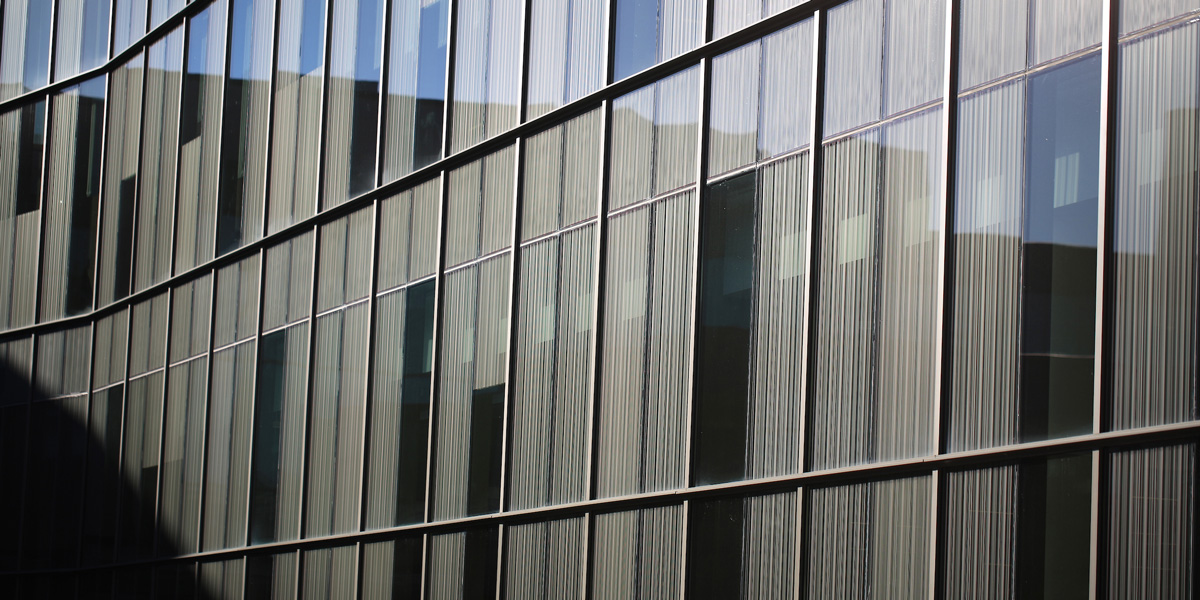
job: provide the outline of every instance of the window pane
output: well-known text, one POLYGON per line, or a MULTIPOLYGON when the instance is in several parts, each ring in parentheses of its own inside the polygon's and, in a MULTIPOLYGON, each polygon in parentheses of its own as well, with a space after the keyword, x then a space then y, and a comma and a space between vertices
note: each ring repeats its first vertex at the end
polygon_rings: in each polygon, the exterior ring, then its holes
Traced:
POLYGON ((176 272, 180 273, 212 258, 214 253, 214 232, 216 213, 221 125, 220 116, 224 75, 227 0, 218 0, 189 20, 188 44, 183 85, 179 169, 179 212, 176 225, 176 272))
POLYGON ((583 517, 563 520, 515 525, 505 529, 505 597, 538 600, 578 597, 583 590, 585 563, 585 544, 587 524, 583 517))
POLYGON ((255 357, 256 343, 252 341, 213 353, 212 394, 208 411, 208 429, 202 545, 203 550, 211 550, 241 546, 246 542, 247 497, 250 480, 250 438, 253 421, 253 402, 255 357))
POLYGON ((436 161, 441 157, 445 100, 449 0, 431 0, 423 2, 401 2, 392 4, 392 28, 389 43, 389 67, 386 102, 383 181, 388 182, 436 161))
POLYGON ((303 457, 306 381, 307 377, 308 327, 305 323, 262 336, 255 397, 249 521, 250 543, 256 544, 295 539, 299 536, 300 503, 303 457))
POLYGON ((286 0, 280 5, 277 36, 278 56, 276 65, 274 102, 272 122, 270 195, 268 213, 268 231, 274 232, 313 215, 316 209, 319 166, 320 127, 325 50, 326 0, 286 0))
POLYGON ((791 599, 794 593, 797 522, 796 493, 789 493, 693 503, 689 509, 688 587, 690 596, 753 599, 791 599))
POLYGON ((448 177, 448 195, 445 266, 450 267, 510 246, 512 242, 512 222, 516 175, 515 163, 516 153, 515 146, 509 146, 451 172, 448 177))
POLYGON ((176 184, 181 85, 184 49, 183 44, 184 32, 182 25, 147 49, 146 60, 147 66, 144 86, 142 156, 140 170, 140 186, 136 219, 137 225, 134 289, 139 291, 166 279, 170 274, 176 184))
POLYGON ((504 255, 446 275, 445 317, 441 327, 444 337, 439 356, 441 375, 437 412, 436 469, 433 518, 439 520, 493 512, 500 508, 500 474, 507 357, 510 256, 504 255))
POLYGON ((683 513, 681 506, 664 506, 617 513, 595 515, 592 562, 592 597, 606 600, 622 598, 677 598, 681 596, 679 588, 684 557, 682 545, 683 513))
POLYGON ((110 0, 57 0, 56 7, 57 17, 54 80, 59 81, 99 66, 108 58, 109 19, 110 0))
POLYGON ((435 281, 426 281, 406 289, 388 293, 377 298, 375 373, 372 392, 367 483, 366 528, 377 528, 421 522, 425 516, 426 466, 431 388, 435 281))
POLYGON ((619 98, 612 103, 612 146, 615 150, 610 175, 609 209, 614 210, 683 187, 695 181, 696 145, 700 70, 694 67, 619 98))
POLYGON ((416 598, 420 596, 422 580, 423 539, 420 535, 391 541, 363 544, 363 557, 362 596, 363 600, 386 600, 394 598, 416 598))
POLYGON ((1200 218, 1195 209, 1200 180, 1200 86, 1200 26, 1194 23, 1120 46, 1120 95, 1118 103, 1115 214, 1113 248, 1113 303, 1109 325, 1112 329, 1111 361, 1108 365, 1113 397, 1112 428, 1117 429, 1173 423, 1196 418, 1197 329, 1200 325, 1197 254, 1200 250, 1200 218))
POLYGON ((1107 530, 1107 564, 1101 567, 1109 597, 1192 597, 1194 588, 1196 459, 1194 443, 1184 445, 1115 452, 1109 455, 1107 530))
POLYGON ((330 39, 330 63, 326 115, 324 193, 322 207, 329 208, 375 187, 375 168, 378 136, 384 0, 354 0, 334 3, 330 39))
POLYGON ((40 100, 0 115, 0 328, 8 329, 31 324, 34 318, 37 266, 37 243, 40 225, 41 178, 45 144, 46 100, 40 100))
POLYGON ((702 43, 704 4, 703 0, 614 0, 616 15, 614 80, 619 80, 688 51, 702 43))
POLYGON ((605 48, 605 0, 532 0, 530 5, 531 17, 528 81, 527 118, 535 118, 597 90, 604 85, 605 48))
POLYGON ((684 432, 690 378, 689 340, 691 336, 692 258, 695 193, 686 192, 611 218, 606 250, 604 331, 596 462, 596 496, 605 497, 682 487, 686 452, 684 432))
POLYGON ((494 526, 455 533, 430 536, 426 587, 427 597, 433 600, 482 600, 495 598, 499 547, 498 531, 494 526))
POLYGON ((139 54, 125 64, 116 68, 111 76, 105 171, 105 180, 98 280, 98 302, 101 307, 128 295, 131 291, 134 214, 139 184, 138 180, 144 67, 143 55, 139 54))
POLYGON ((451 144, 451 151, 457 152, 509 129, 517 124, 520 98, 521 18, 523 11, 521 0, 460 0, 457 9, 458 22, 451 144))
POLYGON ((51 133, 48 185, 45 196, 45 230, 43 242, 41 321, 50 320, 82 313, 92 308, 95 243, 99 204, 105 94, 105 78, 101 76, 64 91, 52 98, 50 121, 51 133))
POLYGON ((267 164, 266 154, 268 113, 270 104, 269 91, 271 73, 272 17, 275 3, 268 0, 231 0, 229 66, 224 98, 218 204, 217 239, 217 255, 223 254, 260 237, 262 230, 267 164))
POLYGON ((0 99, 6 100, 30 90, 45 86, 49 81, 50 36, 54 3, 43 0, 11 0, 3 4, 3 30, 0 44, 0 99))

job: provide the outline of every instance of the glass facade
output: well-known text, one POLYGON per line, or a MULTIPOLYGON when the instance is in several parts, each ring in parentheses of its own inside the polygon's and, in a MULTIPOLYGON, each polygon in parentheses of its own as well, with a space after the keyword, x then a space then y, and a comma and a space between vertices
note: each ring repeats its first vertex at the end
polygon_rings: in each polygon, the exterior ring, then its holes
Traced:
POLYGON ((7 0, 0 8, 0 482, 0 598, 1191 598, 1200 592, 1197 546, 1200 344, 1200 0, 7 0))

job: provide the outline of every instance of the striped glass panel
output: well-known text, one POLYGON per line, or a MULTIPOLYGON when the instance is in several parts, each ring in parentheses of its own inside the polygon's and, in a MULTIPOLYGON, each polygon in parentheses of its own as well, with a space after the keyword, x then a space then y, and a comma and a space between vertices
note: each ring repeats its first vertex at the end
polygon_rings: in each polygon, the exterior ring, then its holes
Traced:
POLYGON ((124 381, 126 372, 128 325, 129 310, 123 310, 98 320, 95 325, 93 359, 93 371, 92 388, 96 389, 124 381))
POLYGON ((391 4, 391 34, 388 42, 389 64, 383 132, 384 137, 382 167, 384 182, 389 182, 438 160, 441 156, 446 96, 446 79, 449 27, 449 0, 426 0, 421 2, 401 2, 391 4))
POLYGON ((1107 523, 1107 563, 1099 567, 1107 598, 1185 598, 1195 596, 1195 522, 1196 448, 1194 444, 1113 452, 1108 458, 1107 523))
POLYGON ((134 215, 138 189, 142 97, 144 64, 142 55, 138 54, 128 62, 116 68, 110 76, 110 101, 108 106, 105 166, 104 201, 102 205, 100 255, 97 280, 98 303, 101 307, 126 296, 131 292, 134 215))
MULTIPOLYGON (((22 337, 12 338, 0 344, 0 369, 4 369, 7 374, 27 382, 31 381, 31 359, 32 337, 27 335, 22 337)), ((24 402, 28 398, 19 398, 17 394, 12 394, 0 401, 0 404, 19 403, 24 402)))
POLYGON ((681 586, 684 551, 682 545, 684 521, 682 506, 675 505, 596 515, 594 519, 594 538, 592 542, 592 556, 591 597, 600 600, 611 600, 631 598, 641 600, 663 600, 681 597, 681 586))
POLYGON ((220 150, 221 120, 226 52, 225 46, 226 30, 225 22, 228 0, 218 0, 189 20, 188 41, 183 82, 183 101, 180 130, 179 185, 179 208, 176 224, 176 273, 181 273, 212 258, 214 253, 220 150))
POLYGON ((459 151, 509 129, 517 124, 520 107, 520 81, 523 0, 459 0, 457 8, 457 38, 450 143, 452 153, 459 151))
POLYGON ((256 343, 250 342, 214 352, 212 359, 212 391, 208 414, 205 472, 205 494, 203 502, 202 550, 212 550, 241 546, 246 540, 247 503, 250 481, 250 438, 253 421, 253 404, 255 356, 256 343))
POLYGON ((835 7, 829 11, 825 70, 826 74, 824 132, 827 137, 879 119, 883 106, 884 0, 854 0, 835 7))
POLYGON ((713 39, 718 38, 738 30, 801 3, 801 0, 714 0, 712 9, 713 39))
POLYGON ((195 552, 199 549, 199 529, 201 490, 204 466, 204 431, 206 422, 207 376, 207 357, 201 357, 169 368, 168 373, 163 435, 161 487, 159 498, 158 533, 168 542, 160 543, 158 552, 161 556, 195 552))
POLYGON ((926 477, 883 481, 811 490, 808 499, 808 511, 805 527, 807 534, 807 563, 806 594, 813 598, 917 598, 930 596, 929 545, 931 541, 931 479, 926 477))
POLYGON ((1121 74, 1118 107, 1113 273, 1112 340, 1109 369, 1112 393, 1111 427, 1118 429, 1174 423, 1196 418, 1197 335, 1199 326, 1200 284, 1200 218, 1195 209, 1200 186, 1200 61, 1200 25, 1193 23, 1125 44, 1120 49, 1121 74))
POLYGON ((112 562, 115 548, 118 500, 122 482, 120 468, 122 414, 124 406, 124 386, 118 385, 93 394, 88 409, 87 433, 88 439, 82 536, 81 564, 100 564, 112 562))
POLYGON ((33 322, 37 271, 37 243, 40 225, 41 179, 45 141, 46 102, 42 100, 10 111, 0 115, 0 330, 27 325, 33 322))
POLYGON ((275 232, 315 214, 317 202, 321 129, 322 89, 325 72, 325 58, 326 0, 284 0, 278 8, 277 55, 271 128, 272 134, 270 156, 270 197, 268 203, 268 232, 275 232))
POLYGON ((709 173, 715 175, 807 145, 811 120, 811 78, 812 20, 807 20, 716 58, 713 62, 709 150, 710 156, 709 173))
POLYGON ((447 268, 510 246, 511 242, 515 179, 515 146, 510 146, 453 171, 449 175, 445 260, 447 268))
POLYGON ((88 408, 86 394, 67 398, 35 402, 29 405, 29 429, 33 432, 28 441, 25 483, 16 489, 24 494, 24 510, 21 516, 23 528, 21 555, 18 566, 23 569, 41 569, 64 564, 75 564, 80 550, 80 518, 84 503, 85 458, 88 445, 86 430, 88 408))
POLYGON ((996 2, 992 0, 960 0, 959 89, 968 89, 1022 69, 1026 64, 1028 16, 1028 0, 1018 0, 1014 2, 996 2))
POLYGON ((362 556, 362 600, 388 600, 394 598, 420 598, 422 579, 423 538, 419 536, 412 536, 390 541, 363 544, 362 556))
POLYGON ((945 54, 945 12, 947 4, 944 0, 887 0, 885 10, 884 85, 883 110, 886 117, 941 97, 944 86, 945 54))
POLYGON ((795 590, 795 567, 797 544, 797 495, 795 491, 781 494, 717 500, 693 503, 689 508, 688 596, 754 599, 791 599, 795 590))
POLYGON ((679 188, 695 181, 695 167, 698 131, 700 70, 694 67, 616 99, 613 104, 612 131, 613 163, 609 174, 610 188, 609 209, 616 209, 679 188))
POLYGON ((216 254, 220 255, 262 236, 267 166, 267 138, 270 106, 270 81, 272 74, 273 14, 275 2, 268 0, 230 0, 229 60, 223 104, 218 205, 216 254))
POLYGON ((266 250, 264 281, 262 293, 263 301, 262 329, 266 331, 309 317, 312 289, 313 233, 310 231, 266 250))
POLYGON ((804 295, 808 261, 807 237, 808 233, 807 210, 809 160, 806 152, 763 167, 759 172, 758 247, 752 336, 751 340, 753 356, 749 405, 746 476, 753 478, 795 473, 799 471, 799 448, 802 430, 801 389, 807 352, 803 318, 807 304, 804 295))
POLYGON ((605 46, 605 0, 531 0, 528 9, 530 13, 528 87, 526 103, 528 119, 536 118, 599 89, 604 83, 606 53, 602 50, 605 46))
POLYGON ((198 567, 199 572, 197 593, 199 598, 221 598, 229 600, 238 600, 242 598, 245 590, 244 582, 245 562, 243 558, 237 558, 220 561, 201 563, 198 567))
POLYGON ((314 600, 328 598, 354 598, 357 593, 357 546, 344 546, 303 551, 302 579, 300 598, 314 600))
POLYGON ((154 518, 158 485, 161 422, 163 407, 164 379, 162 370, 128 382, 124 419, 121 466, 123 483, 117 532, 118 536, 118 558, 148 557, 153 551, 155 539, 155 525, 154 518))
POLYGON ((504 597, 515 599, 548 600, 580 597, 583 592, 584 574, 586 570, 584 544, 586 529, 586 521, 583 517, 561 520, 514 525, 505 529, 505 557, 504 597))
POLYGON ((180 114, 184 31, 182 25, 147 49, 143 109, 143 125, 138 199, 135 219, 136 225, 134 276, 134 290, 141 290, 161 281, 170 275, 175 204, 177 158, 179 150, 180 114))
POLYGON ((59 81, 99 66, 105 62, 108 56, 110 0, 56 0, 55 12, 57 16, 55 50, 54 80, 59 81))
POLYGON ((703 42, 705 4, 704 0, 613 0, 611 8, 616 14, 614 65, 614 80, 619 80, 659 63, 670 59, 694 48, 703 42))
POLYGON ((495 598, 497 594, 498 534, 495 526, 461 532, 430 536, 427 557, 427 579, 425 583, 426 596, 429 600, 484 599, 495 598))
POLYGON ((184 6, 191 0, 151 0, 150 5, 150 29, 154 29, 184 8, 184 6))
POLYGON ((251 555, 246 558, 245 577, 245 597, 275 600, 290 600, 297 597, 298 552, 286 552, 272 555, 251 555))
POLYGON ((947 599, 982 598, 1004 600, 1015 598, 1017 523, 1017 466, 995 468, 946 474, 945 563, 942 585, 947 599))
POLYGON ((39 319, 45 321, 81 313, 92 308, 95 241, 100 197, 102 138, 106 88, 104 75, 63 91, 51 99, 49 123, 50 138, 47 183, 44 195, 45 208, 41 276, 42 294, 39 319))
POLYGON ((429 411, 432 381, 432 350, 434 326, 434 281, 427 281, 408 288, 379 296, 376 305, 374 376, 371 394, 366 492, 367 496, 365 526, 370 529, 424 521, 425 512, 426 473, 429 427, 429 411))
POLYGON ((379 205, 379 230, 378 289, 384 291, 430 275, 436 270, 441 186, 439 179, 434 179, 381 201, 379 205))
POLYGON ((603 348, 596 465, 596 494, 601 498, 684 486, 686 404, 689 394, 692 324, 694 212, 695 193, 690 191, 610 219, 606 251, 603 348))
POLYGON ((304 323, 262 336, 257 368, 254 408, 249 525, 250 543, 255 544, 299 538, 300 506, 304 461, 305 418, 309 324, 304 323))
POLYGON ((1192 11, 1200 10, 1200 0, 1134 0, 1122 2, 1120 6, 1120 34, 1124 35, 1192 11))
POLYGON ((173 362, 203 354, 208 351, 212 296, 212 275, 205 276, 187 283, 174 289, 172 297, 172 313, 170 351, 169 360, 173 362))
POLYGON ((600 161, 601 125, 601 112, 597 109, 529 138, 524 149, 525 156, 522 193, 521 240, 528 240, 596 216, 600 174, 596 166, 600 161))
POLYGON ((326 109, 325 158, 323 207, 329 208, 375 187, 377 143, 378 139, 384 5, 384 0, 352 0, 331 3, 332 19, 330 37, 328 96, 326 109))
POLYGON ((372 229, 373 225, 373 211, 370 206, 320 227, 317 287, 317 311, 319 312, 364 298, 370 294, 372 229))
POLYGON ((213 330, 213 347, 218 348, 254 336, 257 329, 260 271, 259 266, 260 256, 256 254, 217 270, 216 277, 215 308, 213 330))
POLYGON ((166 361, 166 350, 167 344, 166 333, 168 314, 168 297, 165 292, 155 297, 134 305, 131 310, 129 375, 133 377, 164 366, 166 361))
POLYGON ((1025 121, 1025 81, 1018 80, 960 100, 954 218, 955 244, 951 398, 948 448, 953 451, 1008 444, 1017 442, 1017 395, 1021 307, 1021 244, 1023 191, 1022 178, 1025 155, 1020 130, 1011 125, 1025 121))
POLYGON ((441 331, 445 332, 439 352, 440 384, 437 406, 433 518, 439 520, 492 512, 500 508, 500 472, 507 360, 510 257, 505 255, 447 274, 445 278, 446 293, 441 331))
POLYGON ((52 29, 53 3, 42 0, 8 0, 3 7, 3 29, 0 33, 0 99, 6 100, 33 89, 45 86, 49 81, 50 37, 52 29))
POLYGON ((589 402, 592 388, 593 312, 596 228, 590 225, 521 249, 521 271, 511 424, 510 509, 522 509, 582 500, 587 480, 589 402))
POLYGON ((310 537, 344 533, 358 530, 362 463, 369 306, 366 302, 317 318, 313 355, 313 386, 309 420, 305 536, 310 537))
POLYGON ((113 0, 113 34, 112 55, 117 54, 130 46, 142 37, 146 31, 148 0, 113 0))
POLYGON ((34 379, 41 395, 51 398, 86 393, 89 387, 88 378, 92 333, 90 326, 84 326, 38 335, 34 379))
POLYGON ((1036 65, 1100 43, 1102 32, 1102 19, 1105 5, 1104 0, 1030 0, 1030 65, 1036 65))

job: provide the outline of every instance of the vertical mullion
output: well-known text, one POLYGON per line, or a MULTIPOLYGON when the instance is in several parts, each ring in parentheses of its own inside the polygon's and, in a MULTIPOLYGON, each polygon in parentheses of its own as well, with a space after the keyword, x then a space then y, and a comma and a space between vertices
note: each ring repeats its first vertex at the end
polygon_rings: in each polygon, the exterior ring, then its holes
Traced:
MULTIPOLYGON (((311 443, 314 381, 316 376, 314 363, 316 354, 315 349, 316 342, 318 285, 317 278, 319 274, 320 262, 321 229, 319 225, 313 225, 310 230, 313 238, 312 247, 310 278, 308 284, 310 296, 307 319, 307 345, 305 369, 305 390, 303 394, 304 407, 302 412, 304 416, 300 455, 301 469, 301 481, 299 491, 298 524, 298 532, 297 539, 304 539, 307 535, 307 520, 306 515, 310 499, 308 493, 310 474, 310 462, 308 454, 311 443)), ((289 399, 283 398, 284 403, 289 399)), ((292 323, 288 327, 296 325, 292 323)))
MULTIPOLYGON (((1113 265, 1107 259, 1115 223, 1115 169, 1111 158, 1115 155, 1117 102, 1119 66, 1118 45, 1120 0, 1103 0, 1101 56, 1101 109, 1097 222, 1094 376, 1093 389, 1093 434, 1099 434, 1107 425, 1104 402, 1107 393, 1106 354, 1111 352, 1111 345, 1107 343, 1104 325, 1106 318, 1105 306, 1111 306, 1111 285, 1113 265)), ((1103 593, 1100 581, 1102 571, 1100 561, 1102 549, 1100 539, 1103 529, 1101 513, 1105 505, 1101 498, 1104 487, 1103 453, 1097 450, 1092 452, 1091 505, 1089 560, 1089 597, 1093 600, 1103 593)))
POLYGON ((211 280, 209 294, 208 344, 207 342, 205 373, 204 414, 201 425, 202 429, 200 444, 201 449, 199 459, 200 463, 199 504, 199 513, 197 517, 197 532, 198 548, 202 551, 204 547, 205 510, 206 506, 205 497, 208 482, 207 471, 208 433, 213 381, 213 364, 217 294, 217 270, 210 270, 211 280))
POLYGON ((376 336, 378 304, 376 295, 378 290, 379 251, 381 220, 380 214, 382 200, 376 199, 372 201, 372 224, 370 258, 369 292, 367 309, 368 319, 365 361, 364 403, 362 412, 360 457, 361 463, 360 472, 358 526, 360 531, 365 530, 367 511, 370 440, 369 426, 373 404, 375 399, 373 387, 374 381, 374 359, 378 341, 376 336))
POLYGON ((820 250, 819 238, 815 232, 819 230, 821 214, 822 151, 825 71, 824 53, 827 24, 827 10, 822 9, 813 14, 814 24, 812 78, 812 110, 810 126, 810 170, 808 180, 808 222, 806 230, 804 244, 808 252, 807 276, 804 281, 803 295, 806 305, 802 318, 802 334, 804 342, 805 372, 801 380, 800 398, 802 423, 800 427, 798 448, 799 456, 798 464, 801 472, 807 471, 807 458, 808 428, 811 416, 810 403, 810 392, 815 375, 816 365, 814 349, 816 345, 816 330, 811 325, 816 321, 818 306, 818 279, 820 264, 820 250))
POLYGON ((56 67, 55 60, 58 48, 57 47, 58 19, 61 6, 59 0, 45 0, 53 3, 51 10, 49 38, 48 48, 45 50, 48 54, 47 73, 47 86, 54 83, 59 75, 56 71, 56 67))
MULTIPOLYGON (((708 166, 707 146, 709 137, 708 126, 711 109, 711 96, 708 91, 711 86, 712 74, 712 58, 702 58, 700 64, 702 78, 698 111, 695 184, 695 195, 692 218, 693 238, 690 250, 692 263, 690 304, 689 308, 692 330, 687 342, 687 353, 689 364, 685 377, 685 384, 688 391, 685 410, 684 459, 683 488, 693 485, 692 477, 693 439, 695 427, 694 411, 697 383, 695 366, 698 346, 697 339, 701 326, 700 305, 702 265, 701 252, 703 225, 703 205, 706 195, 706 185, 708 166)), ((711 20, 706 18, 706 24, 711 20)))
POLYGON ((424 521, 428 523, 432 520, 432 516, 435 469, 434 470, 438 409, 438 397, 440 389, 442 367, 440 357, 443 334, 443 313, 445 290, 445 252, 447 239, 446 230, 449 174, 443 170, 440 177, 438 231, 437 268, 435 273, 434 332, 431 353, 431 366, 430 413, 427 436, 424 521))
POLYGON ((584 499, 593 499, 595 477, 593 467, 598 449, 596 407, 601 395, 601 377, 603 373, 602 352, 603 347, 602 338, 604 323, 603 303, 604 299, 606 262, 605 253, 608 226, 607 205, 609 186, 608 172, 611 162, 611 120, 612 101, 605 99, 601 107, 601 158, 597 174, 599 178, 598 193, 596 199, 597 220, 596 224, 593 283, 592 333, 589 394, 587 412, 587 427, 584 447, 586 451, 584 467, 584 499))
POLYGON ((523 174, 527 145, 526 138, 518 138, 515 142, 513 213, 511 228, 510 271, 508 307, 508 327, 506 345, 505 385, 500 452, 501 460, 499 512, 508 510, 509 497, 511 449, 509 445, 512 438, 511 429, 512 405, 514 401, 513 384, 516 377, 516 361, 514 357, 518 341, 520 261, 521 223, 524 180, 523 174))
POLYGON ((507 546, 507 529, 512 526, 503 524, 497 525, 497 539, 495 591, 495 600, 502 600, 504 596, 505 571, 504 566, 504 558, 507 546))
MULTIPOLYGON (((390 83, 390 54, 392 30, 392 0, 378 0, 384 4, 382 15, 383 22, 380 43, 380 59, 379 98, 377 110, 377 128, 375 160, 375 170, 373 176, 373 187, 377 187, 382 184, 384 169, 385 146, 387 138, 386 128, 387 124, 387 106, 388 90, 390 83)), ((372 303, 377 287, 372 277, 372 303)), ((372 323, 375 321, 372 315, 372 323)))
MULTIPOLYGON (((442 147, 440 155, 444 158, 450 155, 451 129, 454 112, 454 84, 456 68, 458 4, 460 0, 445 0, 448 2, 447 35, 446 76, 444 94, 444 109, 441 142, 442 147)), ((440 289, 440 273, 443 266, 439 257, 439 282, 438 286, 440 289)), ((443 193, 443 203, 445 198, 443 193)))
POLYGON ((806 487, 801 486, 795 490, 796 498, 796 505, 795 512, 796 522, 794 543, 793 588, 791 596, 793 600, 799 600, 804 597, 802 582, 804 574, 804 548, 805 544, 804 511, 804 501, 807 491, 806 487))
MULTIPOLYGON (((174 171, 172 185, 173 190, 172 197, 168 200, 172 205, 170 233, 171 241, 167 250, 169 254, 166 278, 170 279, 175 273, 178 251, 177 245, 178 239, 178 231, 179 191, 180 187, 179 180, 182 151, 181 145, 183 124, 184 82, 189 64, 189 49, 191 34, 191 21, 189 17, 182 26, 182 41, 178 87, 178 99, 176 108, 175 139, 175 148, 174 171)), ((170 64, 166 67, 169 73, 170 64)))
MULTIPOLYGON (((173 315, 175 288, 167 288, 163 293, 166 297, 164 344, 164 360, 161 368, 162 372, 161 394, 160 398, 161 408, 159 417, 158 440, 158 451, 156 483, 156 496, 153 510, 154 518, 153 524, 154 538, 154 556, 164 549, 159 542, 165 538, 159 535, 159 524, 161 520, 161 503, 163 494, 165 446, 169 384, 170 356, 170 343, 173 326, 173 315)), ((153 311, 151 302, 151 323, 153 320, 153 311)), ((155 369, 151 369, 146 375, 151 375, 155 369)))
MULTIPOLYGON (((679 567, 678 578, 679 600, 687 600, 687 575, 688 560, 686 558, 689 541, 688 537, 690 526, 690 500, 684 500, 682 503, 681 514, 681 524, 679 552, 681 557, 679 567)), ((640 560, 644 560, 645 556, 640 556, 640 560)))
POLYGON ((929 578, 928 587, 928 600, 936 600, 941 597, 942 592, 939 577, 939 548, 942 496, 940 492, 943 478, 941 469, 934 469, 930 475, 932 489, 930 495, 930 524, 928 557, 929 563, 927 573, 929 578))
MULTIPOLYGON (((93 399, 92 384, 95 368, 94 364, 96 336, 96 322, 92 321, 89 326, 89 349, 86 387, 84 394, 85 405, 81 427, 87 440, 91 442, 90 421, 93 399)), ((76 521, 78 535, 75 541, 75 557, 73 567, 78 567, 82 562, 84 528, 83 530, 84 519, 88 502, 81 502, 76 521)), ((88 479, 88 454, 99 449, 95 448, 95 443, 87 443, 84 448, 82 470, 83 476, 81 491, 86 495, 88 479)))
MULTIPOLYGON (((262 361, 262 339, 264 286, 266 269, 266 248, 261 248, 257 251, 259 272, 257 279, 257 294, 256 298, 257 308, 255 319, 256 323, 254 333, 254 367, 251 374, 252 381, 251 392, 251 417, 253 422, 257 417, 257 412, 260 365, 262 361)), ((243 535, 243 544, 251 545, 250 533, 251 521, 251 501, 253 493, 253 474, 255 447, 255 431, 257 423, 252 422, 249 429, 248 444, 248 455, 245 457, 248 477, 244 501, 241 507, 246 513, 243 535)), ((247 570, 249 565, 247 560, 247 570)))
POLYGON ((942 133, 942 163, 943 183, 940 222, 942 230, 937 249, 938 255, 937 262, 941 271, 937 283, 937 295, 938 329, 933 383, 935 454, 942 454, 947 436, 944 429, 949 420, 944 417, 949 405, 951 364, 953 357, 951 340, 953 329, 952 309, 953 301, 949 296, 953 289, 953 245, 950 238, 954 235, 952 203, 955 197, 956 142, 957 138, 958 40, 959 0, 946 0, 945 66, 943 94, 942 133))
MULTIPOLYGON (((518 126, 526 121, 528 114, 527 108, 530 71, 529 67, 530 63, 532 4, 535 0, 522 0, 522 14, 519 51, 520 55, 519 62, 518 87, 518 126)), ((563 56, 562 61, 569 63, 569 56, 563 56)), ((567 2, 570 0, 557 0, 561 2, 567 2)), ((514 243, 520 242, 518 238, 514 243)), ((518 157, 518 162, 522 161, 518 157)))
MULTIPOLYGON (((269 88, 268 92, 267 123, 264 147, 264 178, 261 201, 263 210, 257 238, 261 240, 267 235, 270 219, 270 208, 272 150, 275 125, 275 109, 276 93, 278 86, 278 71, 281 5, 284 0, 274 0, 274 11, 272 17, 272 53, 270 64, 269 88)), ((265 265, 260 265, 260 269, 265 270, 265 265)), ((259 322, 261 330, 261 317, 259 322)))
MULTIPOLYGON (((308 199, 314 209, 313 214, 318 214, 325 208, 322 204, 321 199, 324 194, 326 156, 327 116, 330 81, 332 76, 330 66, 332 50, 331 34, 333 30, 333 3, 340 0, 321 0, 324 7, 324 28, 323 39, 324 49, 322 65, 322 89, 319 101, 320 105, 317 127, 318 133, 317 156, 316 163, 317 174, 314 197, 308 199)), ((316 282, 315 277, 313 281, 314 307, 313 313, 315 316, 315 306, 316 282)), ((298 127, 303 128, 305 124, 301 122, 298 127)), ((355 42, 359 42, 355 31, 355 42)))

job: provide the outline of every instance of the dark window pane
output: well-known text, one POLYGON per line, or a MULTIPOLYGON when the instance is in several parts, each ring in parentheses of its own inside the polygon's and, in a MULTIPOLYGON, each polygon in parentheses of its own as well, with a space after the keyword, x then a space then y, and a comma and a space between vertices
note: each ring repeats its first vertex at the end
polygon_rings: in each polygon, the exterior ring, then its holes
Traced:
POLYGON ((743 501, 740 497, 702 502, 697 502, 691 505, 689 512, 687 591, 689 597, 734 599, 741 597, 741 583, 743 552, 743 501))
POLYGON ((1024 241, 1021 431, 1023 440, 1035 440, 1091 432, 1095 317, 1095 278, 1100 109, 1100 56, 1096 55, 1029 78, 1024 241))
POLYGON ((742 479, 745 473, 750 354, 750 331, 752 316, 755 230, 754 226, 757 173, 751 172, 711 186, 702 208, 700 301, 700 320, 697 342, 695 409, 695 441, 693 449, 694 480, 697 485, 742 479))
POLYGON ((1091 506, 1091 454, 1021 463, 1018 474, 1018 526, 1016 556, 1017 570, 1017 597, 1056 599, 1087 598, 1089 587, 1089 561, 1091 506))
POLYGON ((307 347, 307 325, 299 325, 263 336, 258 368, 258 379, 255 398, 249 522, 250 543, 260 543, 297 538, 298 534, 302 455, 300 450, 303 440, 307 347))

